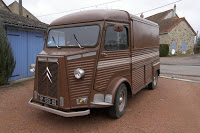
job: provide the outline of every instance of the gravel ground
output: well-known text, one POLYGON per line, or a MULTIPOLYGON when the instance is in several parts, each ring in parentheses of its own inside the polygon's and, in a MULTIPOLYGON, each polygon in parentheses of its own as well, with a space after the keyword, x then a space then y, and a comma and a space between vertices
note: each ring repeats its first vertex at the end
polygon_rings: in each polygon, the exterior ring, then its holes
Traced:
POLYGON ((14 86, 13 87, 3 88, 0 89, 0 132, 4 133, 7 132, 15 133, 18 132, 23 133, 33 132, 39 133, 46 132, 50 133, 59 132, 121 132, 148 133, 199 133, 200 129, 200 85, 195 83, 185 82, 174 80, 169 79, 159 78, 159 82, 157 88, 153 91, 145 89, 141 91, 133 97, 128 99, 128 104, 125 115, 121 118, 116 120, 109 117, 105 114, 106 109, 92 109, 90 115, 86 116, 70 118, 66 118, 59 116, 40 110, 30 107, 27 103, 32 96, 33 80, 27 81, 14 86))
POLYGON ((187 57, 164 57, 160 58, 161 65, 162 64, 170 64, 168 65, 172 64, 187 65, 200 65, 200 54, 196 55, 192 55, 187 57))

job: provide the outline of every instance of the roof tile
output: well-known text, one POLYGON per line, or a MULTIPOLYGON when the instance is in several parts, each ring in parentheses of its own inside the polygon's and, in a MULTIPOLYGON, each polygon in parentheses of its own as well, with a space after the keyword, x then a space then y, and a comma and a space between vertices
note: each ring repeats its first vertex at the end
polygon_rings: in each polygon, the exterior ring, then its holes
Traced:
POLYGON ((177 14, 176 13, 176 17, 165 19, 164 18, 172 11, 174 10, 172 9, 159 13, 156 14, 148 17, 146 19, 154 22, 158 23, 158 24, 160 28, 160 34, 164 33, 168 33, 170 31, 177 25, 182 21, 185 21, 187 24, 191 29, 195 36, 196 34, 196 33, 190 25, 186 20, 185 18, 179 18, 177 14))
POLYGON ((23 26, 38 28, 42 29, 46 29, 48 25, 42 22, 33 20, 32 19, 21 16, 18 15, 13 13, 2 10, 0 10, 0 18, 3 22, 3 23, 16 25, 23 26))
POLYGON ((171 9, 160 13, 158 13, 156 14, 146 18, 146 19, 157 23, 161 21, 163 18, 164 20, 164 17, 168 15, 171 11, 174 11, 171 9))

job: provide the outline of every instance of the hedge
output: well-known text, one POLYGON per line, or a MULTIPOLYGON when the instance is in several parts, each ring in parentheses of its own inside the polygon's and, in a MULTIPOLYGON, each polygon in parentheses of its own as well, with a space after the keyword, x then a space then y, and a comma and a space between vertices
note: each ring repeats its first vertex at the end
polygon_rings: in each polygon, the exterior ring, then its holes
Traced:
POLYGON ((160 57, 164 57, 168 56, 169 50, 169 45, 167 44, 160 44, 160 50, 159 48, 160 52, 160 57))

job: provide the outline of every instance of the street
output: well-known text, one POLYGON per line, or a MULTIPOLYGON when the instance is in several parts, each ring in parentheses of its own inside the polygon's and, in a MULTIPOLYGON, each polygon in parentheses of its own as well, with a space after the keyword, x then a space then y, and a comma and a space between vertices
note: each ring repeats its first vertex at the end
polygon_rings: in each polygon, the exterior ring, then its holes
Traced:
POLYGON ((161 76, 173 77, 177 78, 186 79, 192 80, 200 82, 200 55, 192 55, 194 56, 182 57, 169 57, 161 58, 160 61, 161 61, 160 70, 161 76))
POLYGON ((118 132, 151 133, 170 133, 175 132, 188 133, 198 133, 200 129, 200 96, 200 88, 199 84, 174 80, 171 79, 159 78, 157 89, 153 90, 143 89, 133 97, 128 99, 128 105, 126 109, 125 115, 121 118, 116 120, 109 117, 106 113, 106 109, 91 109, 91 114, 84 116, 80 117, 66 118, 59 116, 40 110, 33 108, 28 105, 28 101, 32 97, 33 79, 25 82, 19 83, 11 87, 1 88, 0 91, 0 132, 14 132, 34 132, 38 133, 45 132, 105 132, 118 132))
POLYGON ((169 76, 174 77, 188 79, 198 81, 200 81, 200 66, 191 66, 175 65, 161 65, 160 67, 161 71, 161 75, 169 76))

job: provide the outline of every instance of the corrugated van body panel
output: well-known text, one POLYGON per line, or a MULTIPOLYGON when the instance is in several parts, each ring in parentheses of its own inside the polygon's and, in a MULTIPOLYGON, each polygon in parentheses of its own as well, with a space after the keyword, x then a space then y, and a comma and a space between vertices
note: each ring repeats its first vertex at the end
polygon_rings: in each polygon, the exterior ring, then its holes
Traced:
POLYGON ((107 87, 114 77, 115 77, 125 71, 130 70, 131 57, 130 59, 129 54, 129 49, 125 50, 113 51, 103 51, 109 56, 106 56, 99 61, 98 64, 97 71, 96 75, 95 86, 94 85, 95 90, 99 91, 103 91, 107 89, 107 87))
POLYGON ((152 81, 153 74, 152 70, 153 64, 154 62, 159 60, 159 48, 147 48, 145 49, 133 49, 132 52, 132 85, 134 92, 135 93, 141 89, 146 85, 152 81))
POLYGON ((92 87, 93 80, 96 60, 96 54, 95 56, 85 57, 84 57, 77 59, 68 60, 67 63, 67 73, 68 77, 69 89, 70 99, 71 107, 79 106, 80 107, 81 106, 88 106, 89 102, 86 104, 78 106, 76 103, 76 99, 81 98, 87 98, 89 99, 90 95, 90 91, 92 87), (84 77, 80 79, 76 79, 74 75, 74 70, 78 68, 82 69, 86 72, 85 73, 84 77))

